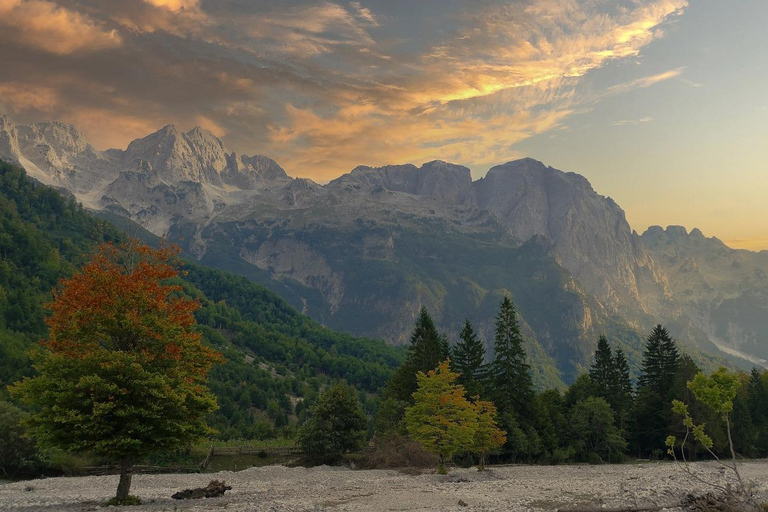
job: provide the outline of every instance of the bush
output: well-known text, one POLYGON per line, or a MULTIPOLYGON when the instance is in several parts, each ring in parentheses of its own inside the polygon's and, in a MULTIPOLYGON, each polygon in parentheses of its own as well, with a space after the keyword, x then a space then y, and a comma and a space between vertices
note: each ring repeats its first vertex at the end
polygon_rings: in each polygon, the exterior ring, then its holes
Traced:
POLYGON ((570 445, 565 448, 556 448, 554 449, 548 463, 556 465, 572 461, 576 454, 576 450, 570 445))
POLYGON ((28 414, 10 403, 0 401, 0 475, 14 477, 28 477, 37 476, 50 470, 50 462, 47 455, 38 450, 35 441, 27 437, 27 430, 23 422, 28 418, 28 414))
POLYGON ((375 440, 373 445, 364 450, 362 464, 365 469, 389 469, 412 468, 426 469, 435 467, 438 462, 438 455, 425 451, 419 443, 402 436, 397 436, 375 440))

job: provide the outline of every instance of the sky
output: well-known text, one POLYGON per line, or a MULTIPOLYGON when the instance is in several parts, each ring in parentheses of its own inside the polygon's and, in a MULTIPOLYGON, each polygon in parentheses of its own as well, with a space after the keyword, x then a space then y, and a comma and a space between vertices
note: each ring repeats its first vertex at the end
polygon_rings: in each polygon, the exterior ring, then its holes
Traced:
POLYGON ((632 227, 641 233, 649 225, 697 227, 735 247, 768 250, 768 0, 675 0, 417 0, 306 1, 297 0, 0 0, 0 106, 19 123, 57 119, 77 126, 97 149, 121 147, 170 123, 186 130, 198 125, 220 137, 231 151, 273 157, 292 175, 327 181, 358 166, 441 160, 467 165, 478 179, 492 166, 528 155, 554 167, 586 176, 598 192, 620 203, 632 227))

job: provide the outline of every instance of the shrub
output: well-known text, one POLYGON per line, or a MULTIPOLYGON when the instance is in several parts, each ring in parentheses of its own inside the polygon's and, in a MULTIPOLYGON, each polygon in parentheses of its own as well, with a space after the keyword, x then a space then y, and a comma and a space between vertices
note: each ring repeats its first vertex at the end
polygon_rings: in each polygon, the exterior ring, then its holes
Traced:
POLYGON ((369 447, 364 450, 362 464, 365 469, 390 469, 413 468, 425 469, 435 467, 438 462, 438 456, 425 450, 419 443, 402 436, 394 436, 383 439, 378 439, 369 447))

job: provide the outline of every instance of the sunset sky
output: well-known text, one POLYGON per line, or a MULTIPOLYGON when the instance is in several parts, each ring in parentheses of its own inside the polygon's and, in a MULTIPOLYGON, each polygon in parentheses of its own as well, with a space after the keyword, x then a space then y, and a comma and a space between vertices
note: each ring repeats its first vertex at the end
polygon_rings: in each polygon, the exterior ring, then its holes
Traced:
POLYGON ((270 0, 61 0, 0 0, 0 105, 18 123, 58 119, 78 126, 98 150, 122 146, 171 122, 186 130, 197 124, 221 137, 230 150, 273 157, 292 175, 327 181, 361 164, 416 163, 437 159, 468 165, 478 179, 493 165, 526 156, 587 177, 599 193, 613 197, 626 211, 631 225, 641 233, 649 224, 694 226, 737 247, 768 250, 768 3, 764 0, 627 0, 623 1, 529 0, 525 1, 389 0, 332 1, 270 0))

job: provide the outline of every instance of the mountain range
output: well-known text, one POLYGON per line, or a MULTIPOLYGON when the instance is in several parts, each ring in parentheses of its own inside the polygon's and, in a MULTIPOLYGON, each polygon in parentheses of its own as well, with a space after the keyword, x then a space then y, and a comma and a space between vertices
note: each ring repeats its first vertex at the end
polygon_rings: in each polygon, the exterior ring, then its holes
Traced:
POLYGON ((472 320, 490 345, 496 308, 500 297, 507 293, 515 299, 541 386, 570 381, 589 362, 599 334, 607 333, 638 363, 644 333, 661 321, 692 352, 765 365, 768 355, 768 250, 760 253, 732 249, 695 229, 650 227, 642 236, 631 229, 621 208, 612 199, 598 194, 583 176, 555 169, 533 159, 521 159, 491 168, 483 178, 473 181, 468 167, 440 161, 373 168, 361 166, 324 185, 288 175, 272 158, 230 153, 219 139, 198 127, 185 133, 171 125, 129 144, 125 150, 96 151, 75 127, 55 122, 17 126, 8 116, 0 116, 0 159, 19 164, 36 180, 71 194, 87 208, 127 218, 155 234, 167 236, 204 264, 239 273, 281 294, 290 303, 329 327, 398 344, 405 343, 420 305, 426 305, 441 328, 454 338, 465 318, 472 320))

